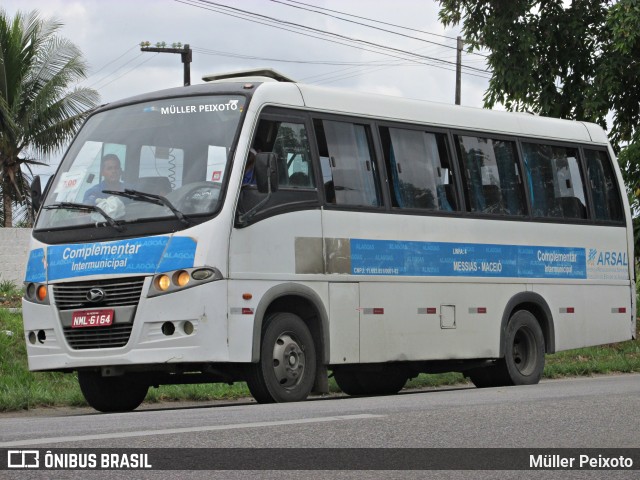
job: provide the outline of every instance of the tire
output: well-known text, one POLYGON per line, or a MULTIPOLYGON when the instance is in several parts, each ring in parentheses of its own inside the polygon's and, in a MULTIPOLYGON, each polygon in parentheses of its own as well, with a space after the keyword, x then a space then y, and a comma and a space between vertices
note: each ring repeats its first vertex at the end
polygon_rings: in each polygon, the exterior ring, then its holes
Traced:
POLYGON ((343 368, 334 369, 334 378, 340 389, 345 393, 351 396, 359 396, 364 395, 368 396, 397 394, 404 386, 408 378, 406 374, 396 369, 388 368, 384 368, 380 371, 364 371, 354 368, 343 368))
POLYGON ((292 402, 305 400, 311 391, 315 380, 316 370, 316 351, 313 339, 307 326, 297 315, 285 311, 268 316, 263 331, 259 363, 250 365, 247 377, 247 384, 252 395, 258 403, 292 402))
POLYGON ((514 313, 510 319, 505 332, 505 357, 497 361, 494 365, 470 370, 466 374, 476 387, 480 388, 515 385, 530 385, 538 383, 543 373, 545 360, 545 344, 543 332, 535 316, 527 310, 521 310, 514 313))
POLYGON ((509 385, 509 381, 502 364, 504 363, 504 359, 500 359, 494 365, 485 367, 476 368, 464 373, 477 388, 486 388, 504 386, 509 385))
POLYGON ((80 388, 88 404, 94 409, 104 413, 132 411, 142 403, 148 391, 149 385, 139 382, 136 377, 128 376, 104 377, 96 372, 79 371, 78 378, 80 388))
POLYGON ((538 383, 543 373, 545 360, 545 344, 543 332, 535 316, 527 310, 520 310, 513 314, 507 326, 505 337, 505 354, 503 370, 506 374, 510 385, 529 385, 538 383))

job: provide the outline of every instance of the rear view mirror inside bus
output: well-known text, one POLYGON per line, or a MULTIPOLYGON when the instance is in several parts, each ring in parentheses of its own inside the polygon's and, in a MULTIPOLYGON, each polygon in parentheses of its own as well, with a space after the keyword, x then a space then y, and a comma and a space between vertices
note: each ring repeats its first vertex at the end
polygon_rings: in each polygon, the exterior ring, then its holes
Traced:
POLYGON ((255 166, 255 175, 257 187, 259 192, 262 193, 276 192, 278 189, 278 178, 277 155, 271 152, 261 152, 256 155, 255 166))

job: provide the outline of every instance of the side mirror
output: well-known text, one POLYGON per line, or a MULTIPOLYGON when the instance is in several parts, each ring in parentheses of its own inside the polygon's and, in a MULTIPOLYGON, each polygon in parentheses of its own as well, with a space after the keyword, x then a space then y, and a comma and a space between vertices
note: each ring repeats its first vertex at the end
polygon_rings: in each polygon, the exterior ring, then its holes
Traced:
POLYGON ((41 179, 39 175, 36 175, 33 180, 30 187, 31 205, 32 210, 34 219, 41 206, 42 196, 41 179))
POLYGON ((278 191, 278 176, 277 155, 272 152, 261 152, 256 155, 254 170, 257 188, 260 193, 272 193, 278 191))

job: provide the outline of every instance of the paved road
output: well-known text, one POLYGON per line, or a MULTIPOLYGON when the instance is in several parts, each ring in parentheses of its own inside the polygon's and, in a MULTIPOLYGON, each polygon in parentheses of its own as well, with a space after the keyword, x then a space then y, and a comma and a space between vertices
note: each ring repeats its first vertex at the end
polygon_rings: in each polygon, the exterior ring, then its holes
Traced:
MULTIPOLYGON (((297 404, 256 405, 249 402, 219 404, 190 407, 153 408, 124 414, 99 414, 84 410, 58 415, 0 415, 0 448, 139 448, 162 447, 226 448, 239 447, 383 447, 450 448, 454 447, 531 448, 640 448, 640 374, 546 381, 534 386, 486 389, 454 388, 403 393, 390 397, 317 399, 297 404)), ((395 478, 388 472, 342 472, 342 478, 395 478)), ((602 478, 603 472, 562 472, 563 478, 602 478)), ((441 478, 478 478, 478 472, 443 472, 441 478)), ((301 478, 290 472, 261 472, 259 478, 301 478)), ((523 472, 492 472, 487 478, 523 478, 523 472)), ((140 474, 126 477, 126 472, 103 472, 97 478, 143 478, 140 474)), ((536 478, 557 478, 559 472, 528 472, 536 478)), ((424 472, 400 472, 396 478, 424 478, 424 472)), ((175 478, 204 478, 201 472, 178 473, 175 478)), ((144 478, 170 478, 166 472, 145 472, 144 478)), ((608 478, 629 478, 629 472, 608 472, 608 478)), ((233 472, 234 478, 244 478, 251 472, 233 472)), ((316 471, 307 478, 325 478, 329 477, 316 471)), ((88 478, 99 472, 85 472, 75 478, 88 478)), ((49 476, 32 472, 33 478, 54 478, 49 476)), ((228 478, 232 472, 227 473, 216 478, 228 478)), ((438 472, 428 472, 432 477, 438 472)))

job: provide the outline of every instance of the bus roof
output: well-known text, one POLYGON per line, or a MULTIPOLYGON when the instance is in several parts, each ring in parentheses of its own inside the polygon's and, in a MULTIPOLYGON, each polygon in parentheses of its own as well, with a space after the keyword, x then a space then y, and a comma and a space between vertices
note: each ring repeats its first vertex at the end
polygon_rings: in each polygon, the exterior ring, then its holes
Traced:
POLYGON ((255 110, 265 105, 273 105, 295 108, 306 108, 316 111, 428 125, 439 127, 509 135, 523 135, 532 137, 604 144, 608 143, 607 136, 600 126, 585 122, 558 119, 523 113, 517 113, 470 107, 335 88, 329 88, 297 83, 281 74, 269 69, 257 69, 248 71, 206 76, 209 83, 154 92, 123 100, 101 107, 106 109, 118 106, 161 98, 169 98, 178 96, 235 93, 253 96, 252 105, 255 110))

